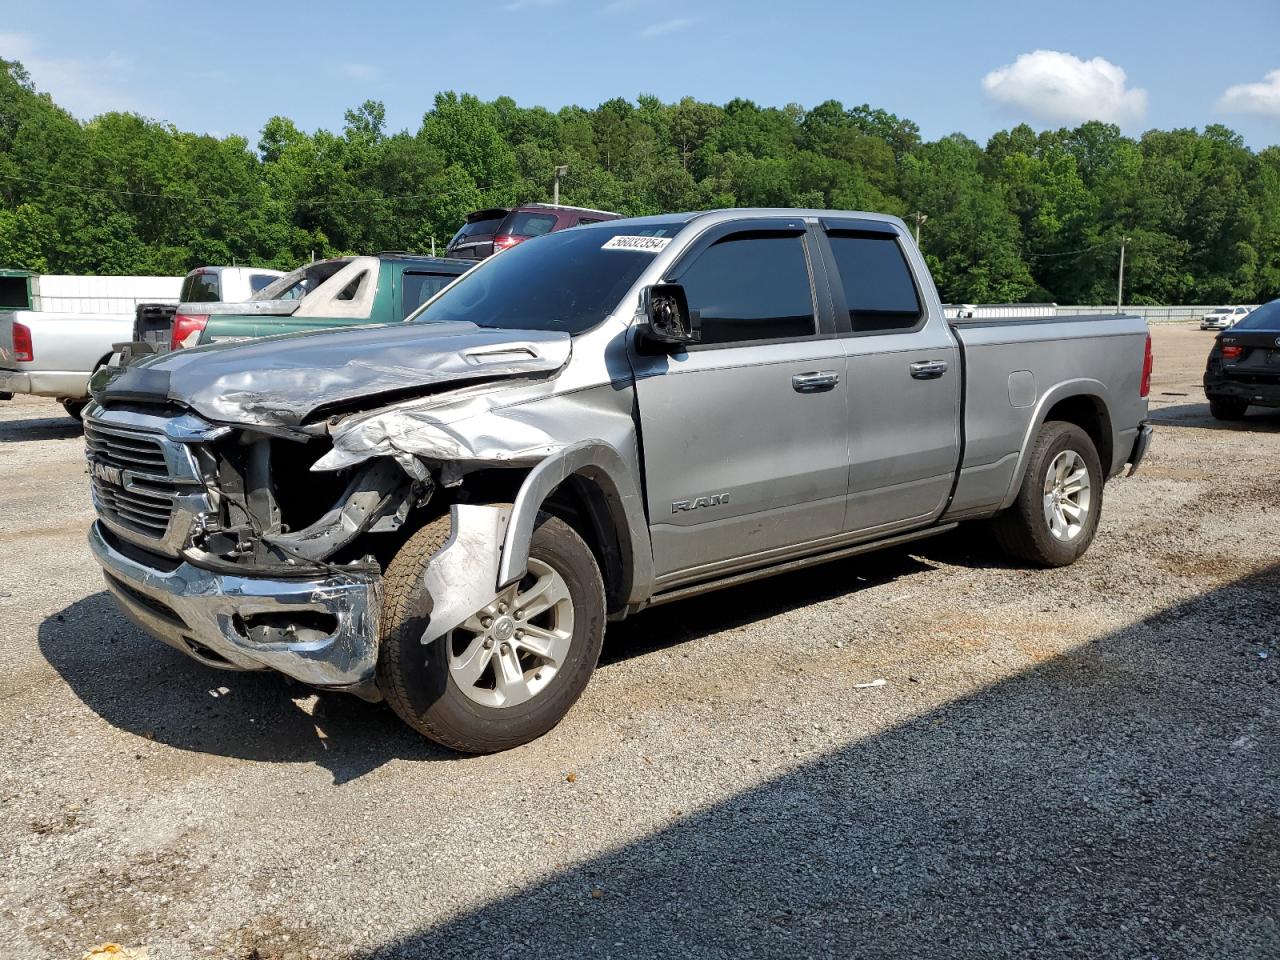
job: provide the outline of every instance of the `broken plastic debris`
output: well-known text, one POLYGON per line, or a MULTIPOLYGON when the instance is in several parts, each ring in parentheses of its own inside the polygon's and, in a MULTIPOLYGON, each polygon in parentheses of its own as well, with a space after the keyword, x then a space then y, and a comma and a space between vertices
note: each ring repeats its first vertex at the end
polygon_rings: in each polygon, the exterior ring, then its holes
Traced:
POLYGON ((134 948, 127 948, 117 943, 109 942, 93 948, 84 955, 83 960, 148 960, 148 948, 144 947, 134 948))
POLYGON ((853 686, 857 689, 874 688, 884 686, 888 683, 885 678, 878 678, 868 682, 858 683, 853 686))

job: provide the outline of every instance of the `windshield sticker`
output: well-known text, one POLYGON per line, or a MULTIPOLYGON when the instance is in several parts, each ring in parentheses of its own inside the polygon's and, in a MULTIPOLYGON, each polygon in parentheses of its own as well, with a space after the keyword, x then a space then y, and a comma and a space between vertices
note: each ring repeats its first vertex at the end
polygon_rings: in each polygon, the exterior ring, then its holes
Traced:
POLYGON ((601 247, 606 250, 624 250, 644 252, 656 254, 662 251, 670 242, 670 238, 651 236, 614 236, 601 247))

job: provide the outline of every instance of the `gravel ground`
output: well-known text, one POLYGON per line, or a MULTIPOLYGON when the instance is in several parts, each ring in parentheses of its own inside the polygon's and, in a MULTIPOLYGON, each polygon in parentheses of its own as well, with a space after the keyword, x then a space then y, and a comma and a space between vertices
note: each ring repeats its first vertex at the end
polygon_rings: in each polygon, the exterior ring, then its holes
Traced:
POLYGON ((1142 472, 1108 485, 1102 526, 1091 552, 1071 569, 1043 572, 1011 567, 988 547, 979 529, 658 609, 609 629, 603 663, 583 700, 551 736, 504 755, 464 759, 436 749, 400 726, 387 709, 263 676, 214 673, 140 634, 114 610, 83 540, 91 516, 78 431, 51 402, 0 403, 0 954, 19 958, 76 958, 103 940, 149 948, 151 960, 535 956, 1280 956, 1280 575, 1274 537, 1280 514, 1280 414, 1256 414, 1231 427, 1210 420, 1197 382, 1212 334, 1165 325, 1156 329, 1155 442, 1142 472))

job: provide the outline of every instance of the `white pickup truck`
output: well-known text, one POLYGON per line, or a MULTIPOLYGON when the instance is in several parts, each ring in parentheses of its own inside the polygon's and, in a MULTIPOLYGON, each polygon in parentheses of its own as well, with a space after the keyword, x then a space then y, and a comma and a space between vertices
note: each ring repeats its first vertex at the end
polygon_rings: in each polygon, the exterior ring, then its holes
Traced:
POLYGON ((13 394, 22 393, 57 398, 71 416, 78 418, 88 399, 88 380, 94 371, 109 361, 115 345, 134 339, 135 309, 142 302, 176 303, 191 300, 244 300, 283 274, 277 270, 243 267, 204 267, 191 271, 185 278, 36 276, 22 271, 6 271, 0 285, 0 400, 11 399, 13 394))

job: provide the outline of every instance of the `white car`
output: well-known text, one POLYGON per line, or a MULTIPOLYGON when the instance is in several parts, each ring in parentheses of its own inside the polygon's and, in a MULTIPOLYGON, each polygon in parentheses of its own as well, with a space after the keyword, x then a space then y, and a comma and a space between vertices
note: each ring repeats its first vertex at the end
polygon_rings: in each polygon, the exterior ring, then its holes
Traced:
POLYGON ((1221 330, 1229 328, 1249 314, 1252 308, 1243 306, 1214 308, 1202 317, 1200 329, 1205 330, 1221 330))

